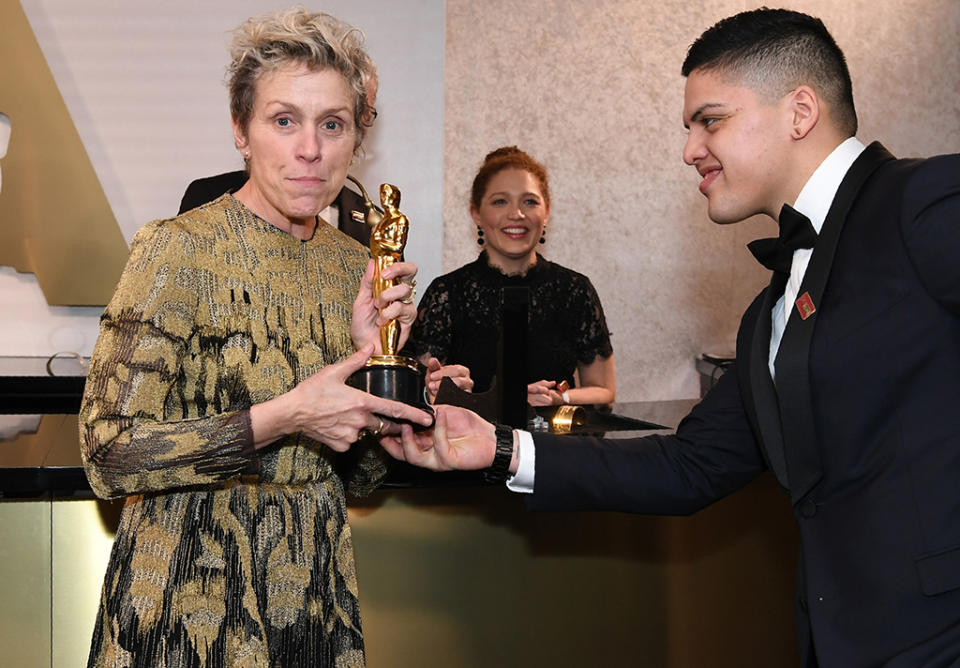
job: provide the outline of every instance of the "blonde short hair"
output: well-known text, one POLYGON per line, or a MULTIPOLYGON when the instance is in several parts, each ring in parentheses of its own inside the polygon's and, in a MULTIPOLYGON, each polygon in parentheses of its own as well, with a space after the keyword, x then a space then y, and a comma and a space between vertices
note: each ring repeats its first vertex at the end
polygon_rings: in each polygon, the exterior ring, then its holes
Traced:
POLYGON ((301 64, 315 70, 333 69, 342 75, 355 94, 354 120, 357 134, 355 148, 359 147, 367 129, 372 125, 376 112, 373 106, 377 88, 376 69, 363 47, 364 36, 361 31, 328 14, 318 12, 312 13, 300 6, 268 13, 250 18, 234 30, 230 52, 231 62, 227 69, 231 115, 233 119, 245 133, 253 113, 255 86, 260 77, 290 64, 301 64))

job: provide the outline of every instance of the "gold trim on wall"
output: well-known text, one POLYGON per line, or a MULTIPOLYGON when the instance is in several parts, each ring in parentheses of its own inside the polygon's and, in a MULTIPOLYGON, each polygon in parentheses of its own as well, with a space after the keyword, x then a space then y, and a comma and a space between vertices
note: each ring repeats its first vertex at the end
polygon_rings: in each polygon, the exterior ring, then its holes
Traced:
POLYGON ((0 192, 0 264, 34 274, 49 305, 99 306, 108 303, 128 255, 126 243, 31 27, 18 2, 0 2, 0 111, 11 119, 11 134, 7 155, 0 162, 3 183, 0 192))

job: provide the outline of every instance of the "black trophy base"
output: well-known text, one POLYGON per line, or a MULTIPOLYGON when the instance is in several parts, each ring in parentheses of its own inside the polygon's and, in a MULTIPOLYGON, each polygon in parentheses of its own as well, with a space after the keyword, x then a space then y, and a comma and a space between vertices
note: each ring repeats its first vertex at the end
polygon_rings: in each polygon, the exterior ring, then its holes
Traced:
MULTIPOLYGON (((433 410, 427 399, 425 380, 425 368, 414 359, 402 356, 386 356, 374 355, 367 363, 365 367, 353 373, 347 380, 348 385, 379 397, 401 402, 422 410, 433 415, 433 410)), ((429 428, 416 423, 410 423, 416 431, 429 428)), ((388 416, 381 416, 387 419, 393 419, 388 416)))

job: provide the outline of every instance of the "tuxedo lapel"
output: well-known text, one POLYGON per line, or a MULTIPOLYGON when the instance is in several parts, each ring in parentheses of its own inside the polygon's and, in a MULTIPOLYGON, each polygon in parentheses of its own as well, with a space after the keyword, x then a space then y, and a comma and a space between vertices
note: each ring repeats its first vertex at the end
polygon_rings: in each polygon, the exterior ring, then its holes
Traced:
POLYGON ((780 485, 789 490, 784 451, 780 413, 776 391, 769 369, 769 355, 771 335, 771 311, 776 302, 783 293, 788 276, 780 272, 773 272, 770 284, 761 303, 754 328, 749 355, 749 383, 758 426, 769 466, 780 485))
POLYGON ((794 502, 806 495, 822 476, 820 449, 814 417, 809 374, 809 353, 818 315, 817 308, 821 303, 844 224, 860 190, 872 173, 884 162, 894 157, 878 143, 872 143, 855 161, 841 183, 826 217, 794 304, 785 304, 783 308, 792 310, 782 338, 775 365, 786 466, 791 494, 794 502))

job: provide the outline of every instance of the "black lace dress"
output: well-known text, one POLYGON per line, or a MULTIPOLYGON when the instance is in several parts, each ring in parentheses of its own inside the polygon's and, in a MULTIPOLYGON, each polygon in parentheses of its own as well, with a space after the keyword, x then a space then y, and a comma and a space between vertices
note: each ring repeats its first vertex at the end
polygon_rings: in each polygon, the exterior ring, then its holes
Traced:
POLYGON ((536 264, 524 275, 507 276, 489 265, 485 251, 473 262, 434 280, 423 296, 407 350, 419 356, 427 352, 445 364, 462 364, 470 369, 476 392, 487 391, 496 372, 500 314, 500 290, 505 286, 526 286, 530 290, 527 382, 567 380, 574 387, 573 374, 578 364, 590 365, 597 357, 608 358, 613 352, 603 310, 597 293, 587 277, 543 258, 538 254, 536 264))

